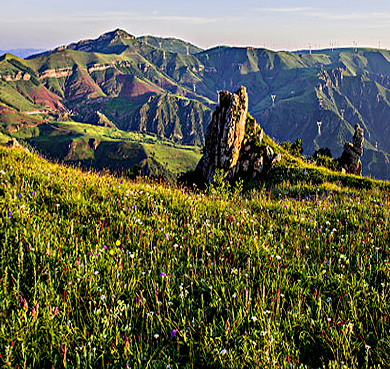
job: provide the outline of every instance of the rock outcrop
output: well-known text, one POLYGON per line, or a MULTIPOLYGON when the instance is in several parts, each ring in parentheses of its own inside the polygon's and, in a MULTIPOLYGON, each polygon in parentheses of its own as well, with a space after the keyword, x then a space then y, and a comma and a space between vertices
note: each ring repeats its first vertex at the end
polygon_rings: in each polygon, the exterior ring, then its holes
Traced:
POLYGON ((248 113, 248 96, 245 87, 241 87, 237 92, 231 93, 227 91, 219 91, 219 104, 213 113, 211 122, 207 129, 205 140, 205 147, 204 154, 197 167, 196 170, 202 177, 204 181, 210 183, 213 179, 216 170, 219 169, 227 173, 226 178, 229 180, 238 177, 242 177, 257 178, 279 160, 281 156, 274 153, 272 148, 263 144, 264 132, 259 125, 248 113))
POLYGON ((358 123, 355 126, 355 132, 353 138, 353 143, 346 142, 344 146, 344 150, 340 159, 340 168, 343 173, 353 174, 362 176, 362 167, 361 158, 363 154, 363 148, 364 134, 363 130, 358 123))
POLYGON ((29 152, 28 148, 25 147, 19 143, 16 139, 12 137, 8 142, 4 144, 5 147, 14 148, 16 148, 24 151, 29 152))

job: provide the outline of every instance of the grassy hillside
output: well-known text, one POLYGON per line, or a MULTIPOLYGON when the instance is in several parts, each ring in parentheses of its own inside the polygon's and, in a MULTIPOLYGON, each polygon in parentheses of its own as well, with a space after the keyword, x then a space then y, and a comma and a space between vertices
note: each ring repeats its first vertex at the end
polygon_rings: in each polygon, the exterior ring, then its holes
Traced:
POLYGON ((35 126, 23 127, 17 132, 13 133, 14 137, 27 143, 37 149, 47 157, 67 163, 79 164, 85 167, 91 167, 97 169, 108 169, 114 172, 124 173, 138 164, 143 168, 143 173, 154 176, 160 176, 170 180, 183 172, 194 169, 201 156, 200 150, 194 147, 180 145, 148 134, 122 131, 114 128, 70 122, 52 122, 35 126))
POLYGON ((144 36, 136 38, 156 47, 161 48, 167 51, 172 52, 184 54, 195 54, 202 51, 200 48, 187 42, 178 39, 172 38, 164 38, 152 36, 144 36))
POLYGON ((302 173, 303 180, 279 183, 267 188, 240 195, 239 191, 227 192, 217 185, 205 193, 193 193, 181 188, 165 186, 144 180, 130 181, 51 164, 35 155, 14 149, 0 148, 0 236, 3 241, 0 253, 0 363, 6 367, 119 367, 176 368, 205 367, 209 368, 276 367, 388 367, 390 358, 389 321, 390 276, 389 267, 389 185, 367 179, 341 176, 355 183, 353 188, 334 178, 312 181, 312 176, 302 173), (368 190, 358 188, 363 183, 370 184, 368 190))

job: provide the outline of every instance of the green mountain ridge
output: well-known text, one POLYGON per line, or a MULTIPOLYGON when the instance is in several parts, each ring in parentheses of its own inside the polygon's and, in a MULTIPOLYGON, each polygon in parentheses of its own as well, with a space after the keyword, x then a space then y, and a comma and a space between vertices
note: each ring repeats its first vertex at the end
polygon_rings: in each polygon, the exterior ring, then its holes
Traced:
POLYGON ((388 123, 390 116, 390 54, 388 50, 365 49, 344 49, 289 52, 276 52, 264 49, 223 46, 202 50, 181 40, 145 36, 137 38, 120 29, 107 33, 94 40, 86 40, 30 57, 26 60, 5 56, 0 63, 0 119, 3 123, 3 133, 13 131, 16 120, 36 123, 65 118, 93 124, 98 121, 97 112, 101 113, 119 129, 150 132, 182 144, 203 145, 205 128, 208 124, 218 91, 223 89, 234 90, 242 85, 246 85, 250 100, 249 110, 269 135, 279 141, 302 139, 306 155, 321 147, 329 147, 335 157, 341 155, 344 142, 351 140, 354 125, 358 123, 365 129, 365 154, 363 158, 363 174, 389 180, 390 127, 388 123), (26 116, 23 112, 45 109, 46 113, 26 116), (322 121, 321 135, 318 135, 317 121, 322 121))

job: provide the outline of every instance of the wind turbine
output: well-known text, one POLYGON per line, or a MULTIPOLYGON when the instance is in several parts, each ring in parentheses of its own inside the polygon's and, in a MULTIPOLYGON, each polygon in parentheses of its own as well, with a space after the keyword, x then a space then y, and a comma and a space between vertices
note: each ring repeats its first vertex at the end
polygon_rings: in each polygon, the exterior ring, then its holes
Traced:
POLYGON ((318 130, 318 136, 321 136, 321 130, 322 122, 320 121, 317 122, 318 130))

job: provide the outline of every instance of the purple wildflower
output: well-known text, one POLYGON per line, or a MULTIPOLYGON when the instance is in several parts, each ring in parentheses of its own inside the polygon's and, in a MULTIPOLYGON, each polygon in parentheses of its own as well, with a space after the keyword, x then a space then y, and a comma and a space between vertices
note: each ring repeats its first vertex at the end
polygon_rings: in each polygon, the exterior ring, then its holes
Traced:
POLYGON ((166 274, 162 272, 162 273, 159 274, 159 276, 164 277, 166 277, 166 274))
POLYGON ((175 329, 171 332, 171 338, 175 338, 174 337, 178 331, 175 329))

